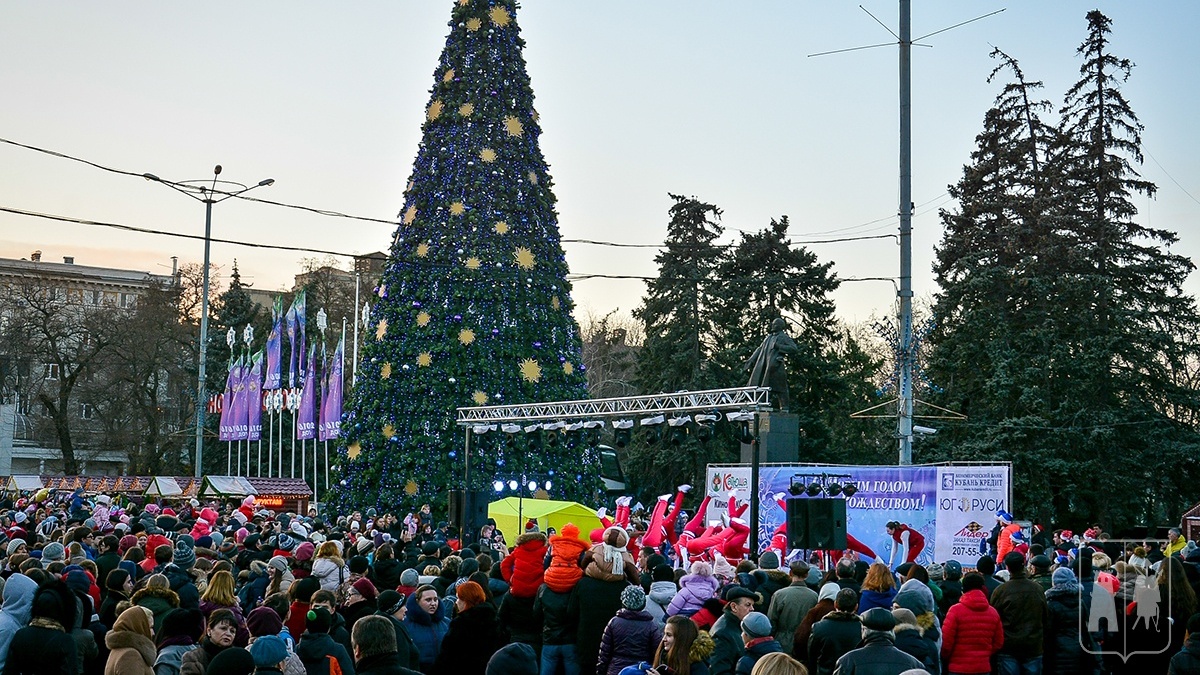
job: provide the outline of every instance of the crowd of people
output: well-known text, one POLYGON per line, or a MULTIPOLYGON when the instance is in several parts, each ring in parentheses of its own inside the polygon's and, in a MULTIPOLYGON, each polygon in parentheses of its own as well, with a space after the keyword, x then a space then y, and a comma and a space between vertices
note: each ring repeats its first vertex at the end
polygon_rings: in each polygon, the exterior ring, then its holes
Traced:
MULTIPOLYGON (((1080 536, 1061 529, 1032 542, 1001 512, 988 551, 966 572, 958 561, 924 566, 908 559, 895 567, 851 549, 833 556, 767 549, 755 564, 745 553, 746 526, 736 502, 718 525, 682 517, 683 485, 674 502, 666 495, 642 519, 622 498, 611 521, 601 509, 602 528, 582 533, 573 523, 543 532, 532 520, 510 545, 492 520, 465 539, 425 508, 402 518, 369 510, 332 517, 262 509, 251 496, 239 502, 115 503, 108 495, 46 493, 0 502, 0 674, 5 675, 327 675, 609 675, 986 674, 1200 673, 1200 550, 1174 530, 1164 545, 1116 546, 1094 527, 1080 536)), ((896 523, 888 525, 905 543, 904 560, 917 542, 896 523)))

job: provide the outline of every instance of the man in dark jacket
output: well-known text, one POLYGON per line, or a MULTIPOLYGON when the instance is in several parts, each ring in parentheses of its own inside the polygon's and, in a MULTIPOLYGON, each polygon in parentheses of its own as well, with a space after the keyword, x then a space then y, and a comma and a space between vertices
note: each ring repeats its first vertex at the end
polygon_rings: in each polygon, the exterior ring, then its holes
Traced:
POLYGON ((375 615, 387 618, 393 627, 396 634, 396 647, 397 659, 401 665, 414 670, 419 670, 420 664, 420 656, 419 651, 404 625, 403 620, 406 614, 405 596, 398 592, 390 589, 380 593, 377 599, 378 610, 375 615))
POLYGON ((1004 582, 994 576, 996 569, 996 562, 991 556, 983 556, 976 562, 976 571, 984 577, 985 584, 984 593, 990 600, 992 592, 1004 582))
POLYGON ((577 586, 572 586, 567 592, 557 592, 544 582, 539 589, 534 606, 534 621, 542 624, 542 647, 541 662, 545 671, 548 666, 552 673, 560 662, 567 664, 576 663, 578 657, 576 644, 580 614, 580 604, 577 586))
POLYGON ((999 672, 1005 675, 1015 675, 1040 673, 1043 650, 1044 629, 1046 625, 1048 606, 1041 585, 1026 577, 1024 570, 1025 561, 1022 554, 1013 552, 1006 555, 1004 562, 1010 574, 1010 579, 991 592, 990 602, 1000 615, 1004 630, 1004 644, 995 657, 999 672))
POLYGON ((1050 590, 1053 586, 1051 570, 1052 563, 1049 557, 1043 554, 1033 556, 1030 560, 1030 564, 1033 569, 1033 574, 1030 578, 1041 586, 1044 592, 1050 590))
POLYGON ((354 624, 352 634, 352 643, 354 648, 355 670, 356 675, 420 675, 418 671, 405 666, 397 653, 396 634, 385 617, 369 616, 361 619, 354 624))
POLYGON ((116 569, 122 558, 118 552, 119 546, 119 539, 112 535, 107 535, 100 540, 99 547, 100 554, 95 561, 98 569, 98 577, 96 581, 101 590, 102 596, 107 596, 107 588, 105 583, 110 572, 116 569))
POLYGON ((835 609, 815 624, 808 641, 808 672, 813 675, 832 675, 839 659, 857 646, 861 639, 862 627, 856 612, 859 601, 858 594, 850 589, 842 588, 834 599, 835 609))
POLYGON ((745 654, 739 659, 736 669, 737 675, 751 675, 755 665, 764 655, 783 651, 772 635, 771 621, 763 614, 758 612, 751 612, 742 621, 741 628, 745 654))
POLYGON ((724 599, 727 603, 720 618, 714 623, 711 633, 715 648, 709 661, 710 675, 734 675, 739 659, 745 654, 745 647, 742 638, 742 620, 753 611, 754 605, 758 598, 756 594, 741 586, 729 586, 724 595, 724 599))
POLYGON ((864 612, 861 618, 861 626, 862 646, 848 652, 837 661, 836 668, 837 675, 869 675, 899 673, 913 669, 923 669, 922 662, 895 647, 892 630, 895 626, 895 619, 890 611, 877 607, 864 612))
MULTIPOLYGON (((313 672, 321 665, 326 664, 330 657, 336 659, 343 673, 355 673, 353 662, 343 646, 332 639, 328 632, 332 622, 331 614, 323 608, 310 609, 306 618, 306 630, 296 645, 295 651, 309 672, 313 672)), ((394 640, 394 630, 393 635, 393 651, 395 651, 394 640)), ((386 624, 390 629, 390 624, 386 624)))
POLYGON ((837 564, 835 568, 836 580, 837 584, 843 589, 849 589, 854 590, 856 594, 861 593, 861 583, 856 580, 856 567, 855 562, 844 556, 837 564))
POLYGON ((955 560, 949 560, 943 567, 943 580, 934 580, 931 573, 931 580, 938 584, 942 591, 941 598, 937 601, 939 619, 944 620, 951 606, 958 603, 963 594, 962 580, 963 572, 961 563, 955 560))

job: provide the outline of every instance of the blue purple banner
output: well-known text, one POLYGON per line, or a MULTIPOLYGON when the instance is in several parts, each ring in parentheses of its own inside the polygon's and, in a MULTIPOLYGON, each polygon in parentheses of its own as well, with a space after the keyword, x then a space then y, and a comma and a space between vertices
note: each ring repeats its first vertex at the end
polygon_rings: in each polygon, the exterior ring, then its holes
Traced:
MULTIPOLYGON (((856 466, 762 465, 759 472, 759 486, 752 497, 759 499, 759 541, 764 549, 774 532, 787 518, 778 501, 789 499, 845 499, 847 507, 847 530, 850 546, 867 559, 877 558, 898 567, 905 552, 895 537, 887 532, 886 523, 896 521, 911 529, 909 552, 914 560, 922 565, 954 559, 971 568, 979 556, 979 540, 986 537, 994 521, 995 510, 1009 508, 1010 467, 1006 465, 990 466, 856 466), (792 497, 788 492, 793 482, 804 487, 821 474, 836 475, 839 483, 853 482, 857 491, 851 496, 792 497), (923 540, 921 549, 914 552, 916 540, 923 540)), ((709 465, 706 489, 710 499, 708 520, 714 519, 727 508, 731 491, 740 504, 752 499, 749 465, 709 465)))

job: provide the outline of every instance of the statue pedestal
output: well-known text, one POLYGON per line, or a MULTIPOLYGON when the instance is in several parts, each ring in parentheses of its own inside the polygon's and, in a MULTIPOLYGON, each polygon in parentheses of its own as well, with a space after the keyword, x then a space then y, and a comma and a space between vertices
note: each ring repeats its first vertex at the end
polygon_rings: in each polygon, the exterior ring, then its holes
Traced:
MULTIPOLYGON (((791 463, 800 461, 799 452, 800 428, 798 415, 774 411, 758 413, 759 435, 759 451, 758 462, 763 463, 791 463)), ((753 444, 741 444, 740 461, 749 465, 753 460, 753 444)))

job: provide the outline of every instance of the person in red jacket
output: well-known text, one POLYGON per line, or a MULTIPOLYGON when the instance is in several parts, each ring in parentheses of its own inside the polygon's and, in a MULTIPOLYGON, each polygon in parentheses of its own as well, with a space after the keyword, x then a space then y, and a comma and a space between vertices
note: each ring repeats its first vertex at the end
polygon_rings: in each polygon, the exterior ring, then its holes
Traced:
POLYGON ((544 561, 547 551, 547 540, 545 535, 539 532, 528 532, 519 536, 513 551, 501 562, 501 573, 504 580, 510 584, 510 593, 517 598, 534 598, 544 579, 544 561))
POLYGON ((950 607, 942 628, 942 661, 947 672, 953 675, 985 675, 991 672, 991 658, 1003 647, 1004 637, 1003 625, 997 610, 990 605, 984 593, 984 578, 976 573, 969 573, 962 580, 963 594, 958 603, 950 607))
POLYGON ((889 556, 888 567, 894 569, 897 551, 900 553, 901 562, 914 563, 925 546, 925 538, 920 532, 898 521, 891 521, 886 524, 887 532, 892 538, 895 543, 889 556))

